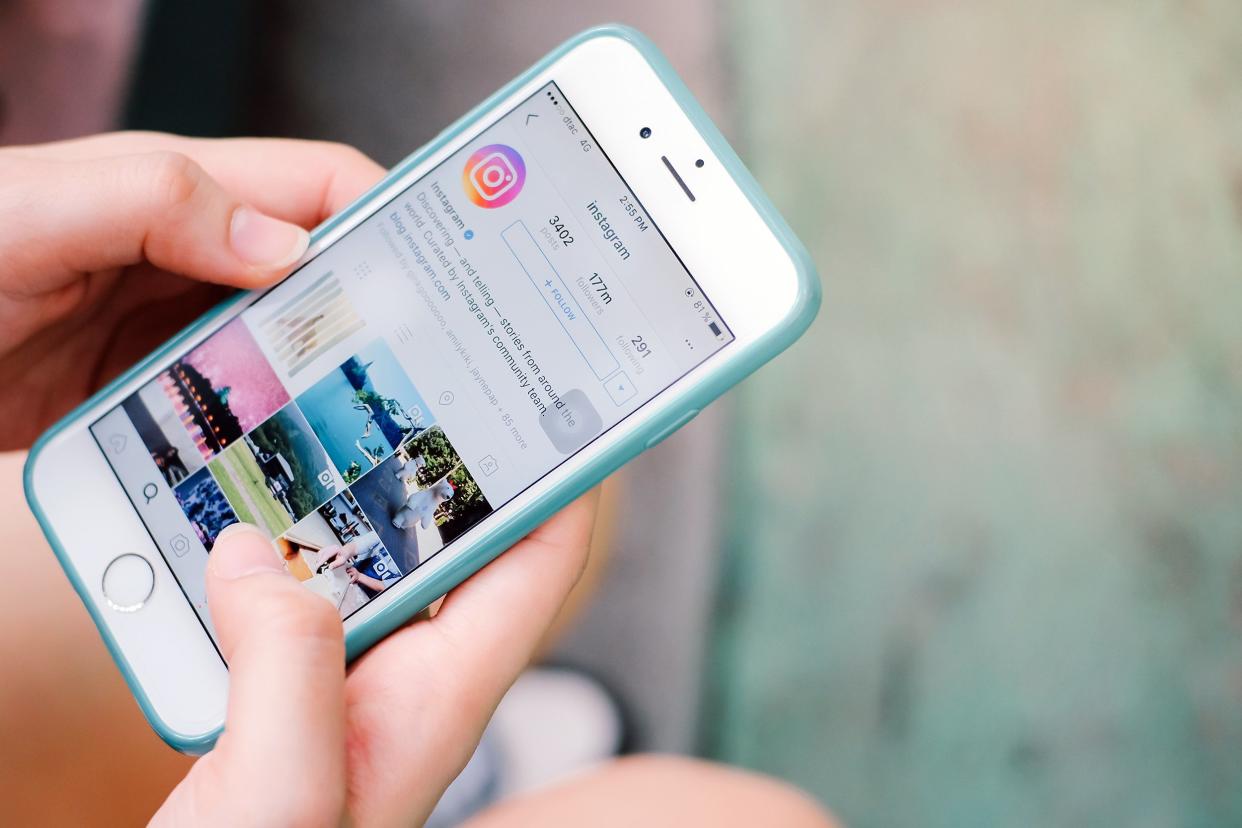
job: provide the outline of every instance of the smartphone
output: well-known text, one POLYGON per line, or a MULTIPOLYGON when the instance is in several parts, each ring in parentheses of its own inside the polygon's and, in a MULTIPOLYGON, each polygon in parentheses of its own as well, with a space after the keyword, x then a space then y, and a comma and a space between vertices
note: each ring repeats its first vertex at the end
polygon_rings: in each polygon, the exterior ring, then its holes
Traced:
POLYGON ((228 676, 206 606, 204 572, 214 541, 225 525, 244 520, 266 531, 289 571, 340 611, 351 659, 413 616, 613 470, 690 420, 703 406, 791 343, 809 325, 819 305, 819 282, 803 248, 655 47, 633 30, 613 26, 586 31, 563 45, 393 170, 382 182, 313 233, 310 249, 291 275, 270 290, 239 294, 183 332, 60 422, 33 447, 26 468, 26 496, 152 725, 168 743, 188 753, 209 749, 223 726, 228 676))

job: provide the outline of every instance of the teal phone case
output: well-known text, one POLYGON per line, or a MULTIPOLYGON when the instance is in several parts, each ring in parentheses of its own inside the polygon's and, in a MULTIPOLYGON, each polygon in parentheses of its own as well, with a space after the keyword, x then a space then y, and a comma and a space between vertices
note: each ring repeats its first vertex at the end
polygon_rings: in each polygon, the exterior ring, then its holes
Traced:
MULTIPOLYGON (((629 42, 645 57, 787 251, 798 271, 799 289, 795 307, 784 322, 685 391, 661 397, 662 412, 625 443, 609 449, 579 471, 560 481, 543 501, 486 527, 470 550, 397 599, 382 612, 351 630, 347 638, 347 657, 352 660, 457 585, 628 460, 687 421, 690 416, 794 342, 815 318, 822 293, 813 260, 663 55, 643 34, 623 25, 607 25, 586 30, 560 45, 543 59, 488 98, 394 168, 388 176, 338 214, 314 230, 313 237, 318 238, 365 206, 395 177, 399 177, 492 110, 519 87, 576 46, 594 38, 613 37, 629 42)), ((84 603, 150 724, 168 744, 185 753, 198 754, 210 750, 221 731, 186 735, 170 729, 152 707, 64 551, 32 491, 31 471, 42 446, 59 432, 78 425, 86 410, 119 385, 174 358, 211 320, 245 298, 245 293, 218 306, 53 426, 32 446, 26 465, 25 488, 28 501, 51 546, 84 603)))

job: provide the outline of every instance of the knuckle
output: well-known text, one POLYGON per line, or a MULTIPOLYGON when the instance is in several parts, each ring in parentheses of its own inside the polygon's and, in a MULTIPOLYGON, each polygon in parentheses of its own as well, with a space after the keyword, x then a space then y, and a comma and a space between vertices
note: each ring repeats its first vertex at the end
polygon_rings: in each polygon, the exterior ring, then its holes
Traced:
POLYGON ((156 151, 143 156, 144 175, 149 184, 153 202, 161 209, 171 210, 192 201, 204 177, 203 170, 191 159, 182 153, 171 151, 156 151))
POLYGON ((307 635, 313 639, 322 640, 335 644, 343 642, 343 627, 340 617, 332 605, 315 594, 306 596, 315 599, 307 602, 307 609, 305 616, 307 623, 307 635))

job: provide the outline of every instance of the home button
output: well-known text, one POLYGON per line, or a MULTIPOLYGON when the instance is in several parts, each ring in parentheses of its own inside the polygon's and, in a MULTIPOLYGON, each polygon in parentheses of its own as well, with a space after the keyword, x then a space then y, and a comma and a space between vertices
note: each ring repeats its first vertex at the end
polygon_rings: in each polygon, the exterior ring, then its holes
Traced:
POLYGON ((133 553, 127 553, 114 558, 105 569, 102 578, 102 589, 107 604, 113 609, 120 612, 134 612, 141 609, 152 593, 154 585, 154 572, 151 565, 143 556, 133 553))

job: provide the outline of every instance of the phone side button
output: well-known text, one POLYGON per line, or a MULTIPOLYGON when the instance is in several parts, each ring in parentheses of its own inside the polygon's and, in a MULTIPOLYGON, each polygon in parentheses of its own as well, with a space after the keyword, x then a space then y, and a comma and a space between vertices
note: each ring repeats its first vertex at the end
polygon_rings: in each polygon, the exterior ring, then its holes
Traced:
POLYGON ((699 413, 700 409, 692 409, 682 415, 669 426, 665 428, 647 441, 645 445, 645 449, 650 449, 659 443, 693 419, 699 413))
POLYGON ((152 593, 154 586, 154 570, 145 557, 134 553, 127 553, 114 558, 105 568, 101 581, 101 586, 105 600, 109 607, 119 612, 134 612, 142 608, 152 593))

